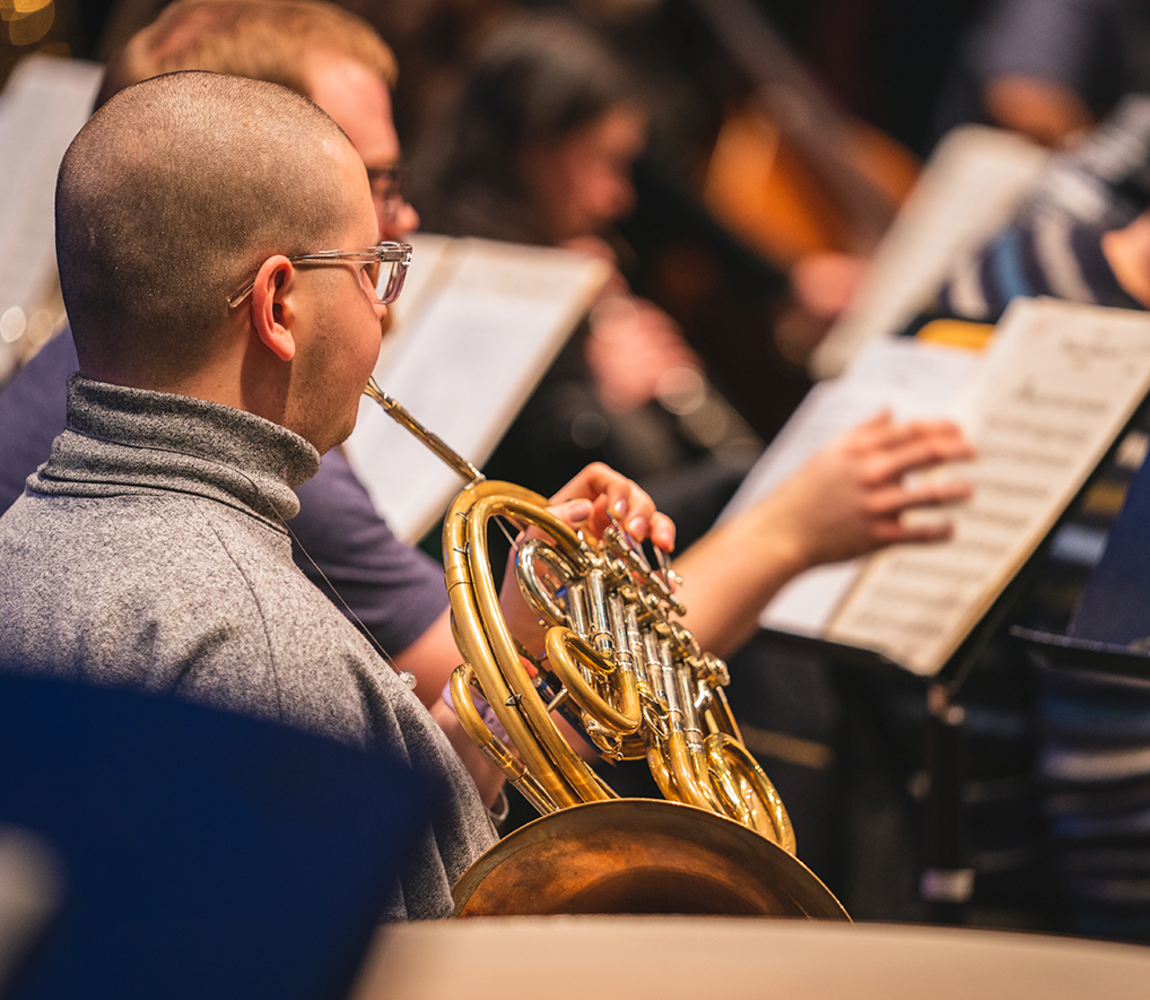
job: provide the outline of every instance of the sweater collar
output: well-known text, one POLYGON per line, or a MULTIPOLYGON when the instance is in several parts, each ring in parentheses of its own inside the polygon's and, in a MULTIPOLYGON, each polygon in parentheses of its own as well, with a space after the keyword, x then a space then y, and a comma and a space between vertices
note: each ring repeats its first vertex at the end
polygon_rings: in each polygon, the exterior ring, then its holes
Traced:
POLYGON ((40 470, 34 489, 50 495, 105 496, 148 489, 198 494, 238 507, 276 523, 298 514, 299 504, 293 489, 316 473, 321 459, 317 451, 307 440, 275 423, 242 410, 194 398, 95 382, 74 373, 69 379, 67 428, 54 444, 50 460, 40 470))

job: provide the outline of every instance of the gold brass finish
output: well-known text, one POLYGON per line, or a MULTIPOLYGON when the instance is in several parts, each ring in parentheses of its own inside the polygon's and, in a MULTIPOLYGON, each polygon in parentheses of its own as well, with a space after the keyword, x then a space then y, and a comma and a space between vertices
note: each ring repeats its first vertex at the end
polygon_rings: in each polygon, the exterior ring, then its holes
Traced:
POLYGON ((617 913, 669 913, 747 915, 849 921, 846 911, 816 876, 791 854, 735 822, 691 807, 653 799, 619 799, 576 806, 537 820, 509 834, 465 873, 454 889, 457 916, 472 916, 617 913))
POLYGON ((850 920, 836 899, 795 857, 795 836, 779 794, 742 742, 722 689, 729 682, 725 663, 704 651, 678 619, 687 611, 673 592, 674 575, 664 567, 654 570, 623 530, 611 526, 600 539, 587 539, 548 511, 546 498, 511 483, 489 481, 370 382, 366 393, 467 480, 443 523, 443 552, 455 639, 465 661, 451 676, 452 700, 465 731, 543 816, 505 838, 474 864, 453 890, 457 914, 628 912, 735 913, 850 920), (527 530, 516 544, 515 573, 521 593, 547 627, 544 654, 535 659, 508 630, 492 575, 487 538, 491 519, 506 519, 527 530), (571 745, 552 717, 557 708, 601 755, 617 760, 646 759, 665 800, 620 799, 571 745), (494 712, 512 747, 494 735, 472 700, 476 689, 494 712))
POLYGON ((723 664, 704 655, 688 632, 674 620, 668 590, 613 528, 593 547, 546 510, 544 498, 507 483, 483 481, 467 486, 456 499, 444 524, 444 558, 457 638, 466 663, 452 693, 457 708, 473 678, 519 752, 521 764, 481 734, 480 744, 515 784, 529 773, 547 795, 529 797, 548 811, 615 797, 572 747, 552 720, 538 677, 533 677, 503 619, 490 569, 487 542, 488 520, 500 515, 545 531, 555 545, 533 541, 528 561, 517 560, 525 596, 551 625, 546 635, 547 693, 565 692, 564 704, 575 708, 579 725, 602 754, 619 758, 647 755, 665 797, 728 817, 793 852, 795 839, 780 798, 759 765, 741 745, 733 718, 716 692, 727 679, 723 664), (554 593, 538 578, 541 571, 553 576, 554 593))

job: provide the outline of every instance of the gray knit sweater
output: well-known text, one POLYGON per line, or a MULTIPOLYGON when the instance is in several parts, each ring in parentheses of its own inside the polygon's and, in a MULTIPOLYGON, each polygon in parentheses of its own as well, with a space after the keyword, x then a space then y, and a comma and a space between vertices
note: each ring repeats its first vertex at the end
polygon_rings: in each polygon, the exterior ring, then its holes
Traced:
POLYGON ((385 917, 396 919, 442 916, 450 912, 450 886, 495 837, 472 780, 430 716, 365 640, 293 565, 285 522, 299 510, 293 488, 316 472, 320 458, 309 442, 273 423, 235 409, 194 399, 101 384, 73 376, 69 384, 68 425, 24 495, 0 521, 0 657, 32 672, 137 687, 269 719, 365 748, 382 747, 443 779, 450 791, 385 917))

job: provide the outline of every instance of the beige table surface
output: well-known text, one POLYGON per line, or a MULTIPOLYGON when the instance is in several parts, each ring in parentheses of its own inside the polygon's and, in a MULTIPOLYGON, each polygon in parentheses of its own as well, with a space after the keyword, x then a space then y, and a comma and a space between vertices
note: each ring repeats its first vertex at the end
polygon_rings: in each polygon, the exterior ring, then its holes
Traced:
POLYGON ((353 1000, 435 1000, 439 998, 585 1000, 603 996, 681 998, 761 997, 821 1000, 832 998, 1030 1000, 1150 998, 1150 948, 1057 937, 904 925, 839 925, 743 918, 683 917, 535 917, 478 919, 403 925, 380 931, 365 963, 353 1000))

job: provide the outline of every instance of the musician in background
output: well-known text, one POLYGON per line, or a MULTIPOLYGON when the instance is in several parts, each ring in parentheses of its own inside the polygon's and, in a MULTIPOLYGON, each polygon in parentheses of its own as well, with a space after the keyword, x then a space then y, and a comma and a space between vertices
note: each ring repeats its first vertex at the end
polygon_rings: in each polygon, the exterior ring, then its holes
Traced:
MULTIPOLYGON (((1135 800, 1119 805, 1116 790, 1145 780, 1147 769, 1136 763, 1146 747, 1134 734, 1138 726, 1114 727, 1115 717, 1134 719, 1141 710, 1129 686, 1114 676, 1103 676, 1094 664, 1038 670, 1014 640, 998 634, 974 663, 960 700, 968 721, 995 717, 994 725, 968 724, 970 770, 965 811, 972 867, 978 871, 975 904, 1006 905, 1046 929, 1147 940, 1140 910, 1132 904, 1144 877, 1147 840, 1129 818, 1145 806, 1135 800), (1066 755, 1067 746, 1082 754, 1054 781, 1046 770, 1054 753, 1066 755), (1119 758, 1132 762, 1120 775, 1106 764, 1119 758)), ((1130 94, 1099 125, 1083 133, 1071 148, 1054 152, 1006 227, 955 263, 934 300, 905 332, 912 334, 939 318, 996 324, 1015 297, 1045 296, 1097 306, 1142 310, 1150 308, 1150 95, 1130 94)), ((1087 572, 1112 545, 1106 543, 1140 453, 1150 428, 1150 408, 1142 404, 1123 443, 1100 464, 1084 501, 1074 504, 1015 605, 1008 623, 1105 643, 1111 637, 1075 630, 1075 611, 1088 591, 1087 572), (1089 538, 1092 544, 1059 544, 1089 538)), ((898 729, 898 707, 892 698, 884 716, 898 729)))
POLYGON ((469 67, 458 99, 425 128, 413 160, 412 196, 431 232, 585 250, 604 258, 614 274, 587 322, 580 327, 522 411, 487 466, 496 477, 524 482, 529 469, 537 485, 557 487, 571 466, 598 459, 648 482, 689 464, 693 487, 673 516, 705 509, 700 529, 704 531, 747 470, 747 452, 715 456, 679 431, 676 417, 657 403, 661 388, 679 378, 700 377, 702 364, 671 317, 651 302, 631 295, 618 260, 629 253, 614 227, 636 207, 631 167, 647 143, 648 115, 629 72, 589 30, 565 15, 525 16, 506 23, 490 35, 469 67))
POLYGON ((631 71, 596 34, 571 16, 551 14, 521 16, 492 31, 468 68, 456 98, 423 132, 413 160, 412 196, 430 231, 593 250, 617 267, 612 283, 530 398, 488 464, 491 475, 521 482, 530 474, 545 490, 556 487, 585 461, 602 460, 642 483, 692 539, 707 530, 746 473, 746 450, 701 445, 683 429, 677 414, 684 407, 673 386, 704 383, 701 364, 670 317, 653 304, 630 293, 625 276, 631 253, 615 227, 635 206, 632 169, 646 142, 649 115, 631 71))
POLYGON ((996 0, 970 31, 960 51, 955 79, 941 106, 946 128, 964 120, 979 120, 1015 130, 1045 145, 1063 146, 1104 118, 1126 94, 1150 90, 1150 5, 1144 0, 996 0))
MULTIPOLYGON (((945 527, 911 529, 900 524, 900 512, 913 505, 946 503, 966 496, 964 485, 908 488, 902 481, 905 472, 969 455, 969 447, 950 423, 895 425, 881 416, 834 444, 772 497, 707 537, 704 545, 683 555, 679 565, 687 579, 682 596, 691 613, 687 623, 705 646, 726 654, 753 632, 758 611, 784 582, 809 565, 845 558, 895 541, 926 541, 945 536, 945 527)), ((388 83, 395 71, 387 49, 363 22, 330 5, 301 0, 177 0, 108 67, 105 96, 134 77, 194 68, 237 73, 257 72, 309 94, 327 110, 366 157, 381 234, 395 239, 417 221, 394 181, 399 149, 389 112, 388 83)), ((337 448, 327 452, 316 476, 298 489, 302 511, 292 522, 297 564, 390 653, 395 669, 412 671, 418 682, 416 691, 465 757, 490 801, 501 782, 460 732, 454 716, 438 696, 459 657, 451 636, 441 567, 394 539, 337 448)), ((26 475, 48 456, 51 437, 63 427, 64 380, 76 365, 69 335, 47 346, 0 396, 0 420, 7 430, 0 442, 0 476, 6 480, 5 507, 19 493, 26 475)), ((639 494, 624 518, 639 536, 650 530, 663 547, 673 543, 672 526, 651 516, 639 494)))
POLYGON ((1055 153, 1007 226, 986 243, 956 262, 923 320, 939 316, 989 323, 997 322, 1013 297, 1043 295, 1082 303, 1130 309, 1150 309, 1150 96, 1143 94, 1129 94, 1101 124, 1083 135, 1073 149, 1055 153))

